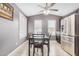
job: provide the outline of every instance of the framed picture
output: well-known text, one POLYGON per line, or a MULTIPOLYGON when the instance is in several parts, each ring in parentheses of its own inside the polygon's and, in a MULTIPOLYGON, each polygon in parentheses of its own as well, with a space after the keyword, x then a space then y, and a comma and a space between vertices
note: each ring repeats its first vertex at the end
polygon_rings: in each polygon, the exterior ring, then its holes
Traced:
POLYGON ((14 9, 10 4, 6 3, 0 3, 0 17, 2 17, 9 20, 13 20, 13 17, 14 9))

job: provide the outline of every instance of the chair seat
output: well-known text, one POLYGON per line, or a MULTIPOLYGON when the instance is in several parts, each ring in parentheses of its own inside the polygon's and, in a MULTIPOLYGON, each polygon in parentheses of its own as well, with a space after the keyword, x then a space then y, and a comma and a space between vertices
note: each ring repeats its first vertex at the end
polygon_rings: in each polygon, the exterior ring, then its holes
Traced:
POLYGON ((39 48, 41 48, 43 46, 42 43, 36 42, 35 44, 34 42, 34 47, 39 48))
POLYGON ((44 45, 48 45, 48 43, 44 43, 44 45))

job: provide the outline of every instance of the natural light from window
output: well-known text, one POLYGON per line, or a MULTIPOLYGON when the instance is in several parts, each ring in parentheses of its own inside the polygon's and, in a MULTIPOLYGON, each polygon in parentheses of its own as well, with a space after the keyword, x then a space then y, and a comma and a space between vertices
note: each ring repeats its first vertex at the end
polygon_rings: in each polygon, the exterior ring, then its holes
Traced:
POLYGON ((54 35, 55 35, 56 29, 56 21, 54 20, 48 20, 48 33, 54 35))

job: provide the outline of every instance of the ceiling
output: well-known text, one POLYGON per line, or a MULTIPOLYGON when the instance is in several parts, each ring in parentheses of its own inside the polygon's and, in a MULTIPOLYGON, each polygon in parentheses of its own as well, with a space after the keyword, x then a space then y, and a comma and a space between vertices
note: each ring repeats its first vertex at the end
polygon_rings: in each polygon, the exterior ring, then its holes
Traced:
MULTIPOLYGON (((52 7, 50 8, 53 9, 58 9, 60 11, 52 11, 48 14, 51 14, 59 16, 64 16, 74 11, 79 8, 79 3, 57 3, 52 7)), ((43 14, 40 12, 38 11, 44 10, 37 5, 40 5, 45 6, 45 3, 16 3, 16 4, 22 11, 26 16, 31 16, 39 14, 43 14)), ((50 4, 49 3, 49 5, 50 5, 50 4)))

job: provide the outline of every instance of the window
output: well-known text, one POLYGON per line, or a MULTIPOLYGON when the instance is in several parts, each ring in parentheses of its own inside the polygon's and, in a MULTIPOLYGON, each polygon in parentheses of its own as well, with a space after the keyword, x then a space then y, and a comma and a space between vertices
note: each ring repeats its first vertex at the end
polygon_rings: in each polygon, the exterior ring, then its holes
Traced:
POLYGON ((42 20, 35 20, 34 23, 34 33, 41 33, 42 31, 42 20))
POLYGON ((51 35, 55 35, 56 27, 55 29, 56 25, 56 21, 54 20, 48 20, 48 33, 53 34, 51 35))

